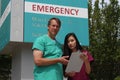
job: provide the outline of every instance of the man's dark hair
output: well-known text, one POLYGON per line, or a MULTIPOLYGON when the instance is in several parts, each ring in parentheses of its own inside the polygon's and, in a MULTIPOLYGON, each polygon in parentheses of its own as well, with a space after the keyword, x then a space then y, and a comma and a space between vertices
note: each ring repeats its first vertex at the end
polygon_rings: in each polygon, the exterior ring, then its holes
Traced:
POLYGON ((54 18, 56 17, 52 18, 48 21, 48 27, 50 25, 52 20, 55 20, 59 25, 60 26, 61 26, 61 22, 59 18, 54 18))

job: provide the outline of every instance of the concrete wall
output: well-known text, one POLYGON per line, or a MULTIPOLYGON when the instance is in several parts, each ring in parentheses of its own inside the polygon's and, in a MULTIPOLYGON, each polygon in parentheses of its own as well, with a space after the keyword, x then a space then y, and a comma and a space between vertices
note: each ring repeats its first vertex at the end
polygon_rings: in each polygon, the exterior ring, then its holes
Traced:
POLYGON ((31 48, 32 44, 26 44, 20 43, 22 44, 18 44, 15 49, 13 54, 12 63, 12 80, 33 80, 33 68, 34 64, 33 61, 33 57, 31 48))
MULTIPOLYGON (((19 45, 18 43, 14 49, 14 53, 11 55, 13 56, 12 59, 12 79, 10 80, 34 80, 33 77, 33 67, 34 69, 33 55, 32 56, 33 53, 31 49, 32 48, 32 44, 26 43, 20 43, 19 45)), ((67 80, 65 77, 64 80, 67 80)))
POLYGON ((11 24, 10 37, 10 41, 24 42, 23 41, 23 23, 24 19, 23 21, 24 13, 24 0, 11 0, 11 24))

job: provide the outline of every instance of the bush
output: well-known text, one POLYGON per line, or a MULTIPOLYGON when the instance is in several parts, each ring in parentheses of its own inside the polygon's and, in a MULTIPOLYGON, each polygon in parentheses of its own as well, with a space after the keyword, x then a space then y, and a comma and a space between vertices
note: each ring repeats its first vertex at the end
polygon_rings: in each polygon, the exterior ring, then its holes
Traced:
POLYGON ((120 76, 118 76, 113 80, 120 80, 120 76))
POLYGON ((11 71, 11 59, 12 61, 11 56, 7 55, 0 55, 0 80, 10 80, 11 76, 10 77, 11 71))

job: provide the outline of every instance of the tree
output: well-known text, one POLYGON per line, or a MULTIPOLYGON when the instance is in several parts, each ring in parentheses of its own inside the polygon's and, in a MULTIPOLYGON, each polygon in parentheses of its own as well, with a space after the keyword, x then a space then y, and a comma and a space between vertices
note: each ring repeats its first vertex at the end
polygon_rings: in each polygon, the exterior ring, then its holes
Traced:
POLYGON ((92 54, 95 59, 95 61, 92 66, 95 68, 95 69, 92 75, 95 79, 99 80, 103 79, 104 80, 112 80, 120 73, 117 73, 115 64, 118 64, 118 58, 115 58, 119 56, 120 56, 120 51, 118 50, 120 46, 118 44, 117 35, 117 31, 118 29, 117 24, 119 23, 120 13, 120 7, 117 0, 110 0, 110 4, 105 3, 104 0, 101 1, 103 2, 99 2, 99 0, 96 0, 94 4, 94 5, 95 6, 91 5, 91 0, 89 0, 89 21, 90 37, 90 43, 89 50, 90 50, 92 54), (92 6, 92 8, 90 7, 92 6))
POLYGON ((10 55, 0 55, 0 80, 10 80, 10 78, 11 76, 10 77, 11 71, 11 60, 12 60, 10 55))

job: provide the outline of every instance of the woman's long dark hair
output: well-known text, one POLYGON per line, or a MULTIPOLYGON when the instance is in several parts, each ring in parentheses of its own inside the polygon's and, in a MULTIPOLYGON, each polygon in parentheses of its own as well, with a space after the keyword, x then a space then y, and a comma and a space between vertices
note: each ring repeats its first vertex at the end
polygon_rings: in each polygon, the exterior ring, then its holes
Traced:
MULTIPOLYGON (((72 52, 70 48, 68 46, 68 39, 71 35, 72 36, 75 38, 76 42, 76 46, 77 50, 78 50, 82 51, 83 49, 81 45, 80 45, 78 40, 75 34, 76 33, 69 33, 65 36, 64 43, 63 52, 63 56, 69 56, 70 59, 70 57, 72 52)), ((63 65, 63 73, 66 78, 65 72, 66 66, 67 65, 63 65)), ((69 78, 67 79, 69 80, 69 78)))
POLYGON ((70 56, 72 52, 68 46, 68 39, 71 35, 72 36, 75 38, 76 42, 76 47, 78 51, 79 48, 80 51, 83 50, 83 49, 78 40, 75 34, 76 33, 68 33, 65 37, 64 42, 63 55, 67 56, 68 54, 70 56))

